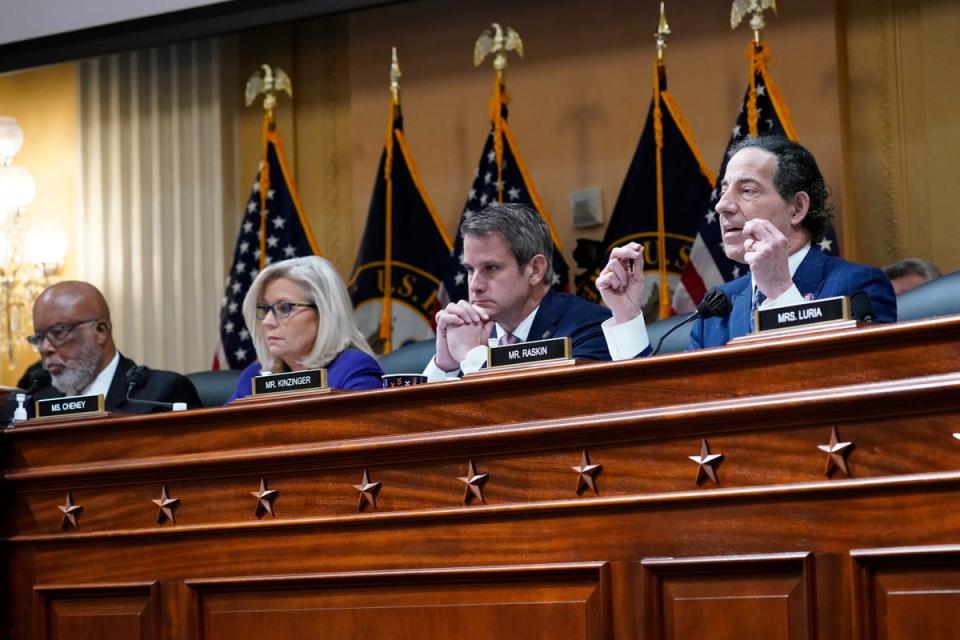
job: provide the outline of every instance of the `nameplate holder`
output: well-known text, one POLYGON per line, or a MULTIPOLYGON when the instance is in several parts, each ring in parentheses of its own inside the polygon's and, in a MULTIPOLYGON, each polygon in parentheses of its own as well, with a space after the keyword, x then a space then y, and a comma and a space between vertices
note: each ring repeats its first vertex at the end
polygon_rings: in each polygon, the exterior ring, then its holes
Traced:
POLYGON ((754 324, 756 332, 789 329, 800 326, 823 323, 850 320, 850 306, 848 297, 843 296, 820 299, 793 305, 764 309, 755 310, 754 324))
POLYGON ((259 396, 277 394, 288 394, 313 391, 329 390, 327 382, 327 372, 325 368, 316 369, 257 376, 252 379, 252 395, 259 396))
POLYGON ((87 417, 105 415, 104 395, 100 394, 95 395, 73 396, 36 400, 35 405, 35 419, 49 419, 75 417, 87 417))
POLYGON ((524 342, 516 344, 488 347, 487 366, 488 370, 494 371, 561 364, 568 364, 572 362, 572 343, 569 337, 524 342))

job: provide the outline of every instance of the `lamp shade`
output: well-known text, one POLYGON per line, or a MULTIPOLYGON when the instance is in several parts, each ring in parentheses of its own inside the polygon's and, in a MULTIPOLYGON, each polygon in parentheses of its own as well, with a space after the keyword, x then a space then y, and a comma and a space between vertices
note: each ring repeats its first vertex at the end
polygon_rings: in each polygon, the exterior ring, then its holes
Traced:
POLYGON ((23 141, 23 133, 21 128, 14 117, 0 116, 0 164, 16 155, 22 147, 23 141))
POLYGON ((9 166, 0 166, 0 208, 11 209, 21 209, 27 207, 34 199, 36 195, 36 183, 28 170, 21 166, 11 165, 9 166))
POLYGON ((67 248, 67 237, 62 227, 54 223, 42 222, 31 225, 27 232, 25 242, 25 252, 24 257, 26 262, 32 264, 54 265, 62 266, 67 248))

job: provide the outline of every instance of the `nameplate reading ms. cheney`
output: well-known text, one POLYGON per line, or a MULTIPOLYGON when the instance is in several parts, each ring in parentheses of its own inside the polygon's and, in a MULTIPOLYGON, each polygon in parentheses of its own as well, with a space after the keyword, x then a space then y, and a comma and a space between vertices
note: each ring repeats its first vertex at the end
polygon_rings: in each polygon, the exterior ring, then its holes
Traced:
POLYGON ((35 414, 37 418, 50 418, 77 414, 96 413, 104 413, 104 397, 101 393, 96 395, 74 396, 38 400, 35 404, 35 414))
POLYGON ((849 320, 850 316, 849 305, 849 299, 844 296, 816 300, 799 304, 760 310, 756 310, 755 327, 758 332, 763 331, 782 329, 798 326, 842 320, 849 320))
POLYGON ((302 371, 263 375, 255 377, 252 382, 253 386, 252 391, 253 395, 260 395, 278 393, 285 393, 321 389, 325 389, 327 385, 327 369, 312 369, 302 371))
POLYGON ((554 361, 569 360, 571 356, 571 341, 569 337, 526 342, 503 346, 489 347, 487 364, 488 368, 511 367, 521 365, 537 364, 554 361))

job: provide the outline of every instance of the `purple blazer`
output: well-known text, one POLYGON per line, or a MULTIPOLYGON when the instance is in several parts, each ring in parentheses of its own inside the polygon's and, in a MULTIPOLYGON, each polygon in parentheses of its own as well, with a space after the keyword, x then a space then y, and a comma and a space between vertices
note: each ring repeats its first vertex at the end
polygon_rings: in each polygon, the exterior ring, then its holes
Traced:
MULTIPOLYGON (((381 367, 375 359, 366 353, 357 349, 349 348, 342 352, 327 365, 328 385, 332 388, 347 390, 355 390, 378 389, 382 387, 381 377, 383 373, 381 367)), ((259 362, 255 362, 244 369, 239 378, 233 395, 227 400, 227 404, 237 399, 245 397, 251 394, 252 379, 261 372, 261 366, 259 362)))

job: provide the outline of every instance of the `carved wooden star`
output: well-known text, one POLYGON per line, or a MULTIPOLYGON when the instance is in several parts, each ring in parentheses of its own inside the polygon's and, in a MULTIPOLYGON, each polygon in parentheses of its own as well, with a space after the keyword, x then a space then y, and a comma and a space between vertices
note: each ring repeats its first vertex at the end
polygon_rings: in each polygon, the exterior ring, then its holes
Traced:
POLYGON ((180 501, 180 498, 173 498, 169 497, 166 485, 162 485, 161 498, 152 500, 152 502, 158 506, 157 522, 162 523, 165 519, 175 523, 175 516, 174 512, 180 501))
POLYGON ((698 464, 698 468, 695 482, 698 486, 703 481, 704 477, 710 478, 715 484, 720 485, 715 466, 718 465, 723 458, 723 454, 711 454, 706 440, 702 438, 701 449, 700 456, 688 456, 689 459, 698 464))
POLYGON ((375 510, 377 507, 376 498, 382 487, 382 482, 371 482, 367 471, 365 468, 362 475, 361 484, 352 486, 359 492, 358 503, 358 511, 362 511, 366 506, 372 506, 375 510))
POLYGON ((259 518, 265 513, 274 516, 272 507, 273 501, 277 498, 279 494, 278 490, 268 489, 265 479, 261 477, 259 490, 249 493, 257 499, 257 503, 255 509, 255 516, 259 518))
POLYGON ((78 521, 78 515, 83 509, 83 505, 74 505, 72 495, 69 491, 64 505, 58 505, 58 508, 63 514, 60 527, 62 531, 70 527, 77 529, 79 528, 78 521))
POLYGON ((579 495, 587 488, 593 490, 595 494, 598 494, 595 477, 602 471, 602 465, 596 464, 591 464, 589 460, 589 454, 585 448, 582 452, 581 461, 579 465, 570 467, 579 474, 578 475, 576 490, 576 494, 579 495))
POLYGON ((853 446, 853 442, 840 442, 836 427, 834 426, 831 432, 831 439, 829 444, 825 445, 818 445, 818 449, 827 454, 825 470, 825 475, 829 477, 836 467, 842 470, 845 475, 849 477, 850 473, 847 464, 846 458, 850 453, 853 446))
POLYGON ((475 467, 474 463, 471 458, 468 463, 468 469, 466 477, 457 478, 466 484, 463 500, 464 504, 469 504, 471 500, 475 498, 485 503, 485 500, 482 491, 483 486, 489 477, 489 474, 478 474, 475 467))

